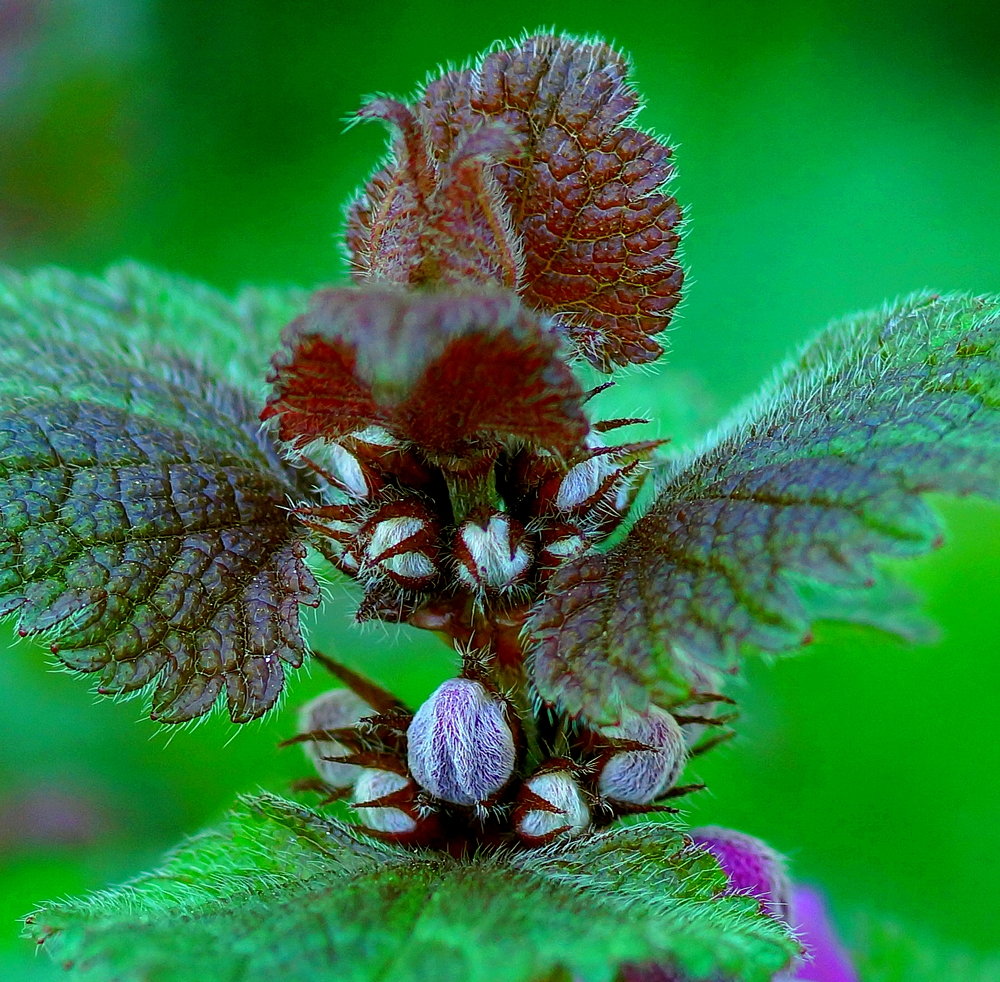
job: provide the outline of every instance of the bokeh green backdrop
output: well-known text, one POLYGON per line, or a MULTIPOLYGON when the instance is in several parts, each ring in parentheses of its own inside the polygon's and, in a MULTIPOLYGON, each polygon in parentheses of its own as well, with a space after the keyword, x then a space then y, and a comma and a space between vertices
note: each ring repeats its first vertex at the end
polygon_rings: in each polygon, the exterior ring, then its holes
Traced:
MULTIPOLYGON (((270 0, 0 0, 0 260, 23 267, 53 263, 93 272, 126 255, 231 289, 244 282, 316 284, 344 275, 336 239, 343 201, 373 167, 385 140, 377 126, 343 131, 342 121, 368 92, 406 93, 434 65, 462 60, 494 41, 543 25, 617 41, 634 56, 637 82, 648 102, 642 121, 679 144, 676 192, 690 217, 684 246, 690 277, 665 369, 631 374, 602 408, 652 411, 662 434, 688 440, 754 387, 789 348, 832 318, 921 287, 1000 292, 1000 6, 968 0, 751 4, 737 0, 681 3, 531 2, 281 2, 270 0)), ((1000 670, 1000 509, 970 502, 943 503, 950 536, 942 552, 909 568, 944 630, 940 644, 915 649, 859 628, 822 627, 807 655, 772 666, 749 665, 739 740, 694 769, 712 788, 691 804, 690 821, 726 824, 763 837, 790 856, 797 877, 822 885, 847 933, 862 910, 896 917, 910 929, 982 951, 1000 948, 1000 748, 996 723, 1000 670)), ((327 684, 317 671, 294 678, 283 710, 239 731, 220 719, 169 733, 142 718, 141 704, 97 701, 84 681, 51 671, 41 649, 18 644, 0 658, 0 969, 14 980, 49 977, 46 961, 21 958, 14 919, 40 900, 99 886, 150 865, 162 849, 220 815, 236 793, 261 786, 280 791, 306 770, 297 750, 276 751, 276 742, 294 731, 294 708, 327 684)), ((453 669, 448 653, 433 638, 350 625, 351 594, 331 583, 331 600, 314 632, 316 643, 417 701, 453 669)))

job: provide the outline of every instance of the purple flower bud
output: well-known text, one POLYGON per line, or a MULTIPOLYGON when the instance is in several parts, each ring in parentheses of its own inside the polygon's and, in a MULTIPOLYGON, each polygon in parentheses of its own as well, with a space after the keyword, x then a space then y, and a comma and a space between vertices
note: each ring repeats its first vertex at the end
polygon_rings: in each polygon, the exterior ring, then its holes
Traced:
POLYGON ((514 770, 516 754, 513 731, 507 721, 507 711, 503 702, 478 682, 463 677, 444 682, 417 711, 407 730, 409 769, 418 783, 438 798, 460 805, 476 805, 487 801, 507 784, 514 770))
MULTIPOLYGON (((374 713, 374 709, 350 689, 334 689, 320 695, 302 707, 299 716, 299 726, 301 731, 308 733, 320 730, 332 730, 351 726, 359 720, 374 713)), ((321 758, 346 755, 350 751, 338 742, 332 741, 304 742, 303 749, 325 782, 335 788, 349 788, 356 782, 361 770, 357 765, 333 762, 321 758)))
POLYGON ((649 746, 650 750, 623 750, 613 753, 605 762, 598 778, 597 791, 613 801, 642 805, 651 803, 673 786, 685 766, 686 750, 682 731, 672 715, 651 704, 645 714, 624 708, 619 723, 599 728, 602 734, 610 739, 634 741, 649 746))
MULTIPOLYGON (((364 768, 361 772, 355 784, 353 800, 356 805, 363 805, 408 789, 416 790, 409 778, 395 772, 372 768, 364 768)), ((356 810, 362 824, 373 830, 403 835, 416 831, 417 821, 401 807, 387 805, 383 807, 361 807, 356 810)))
POLYGON ((533 559, 533 546, 522 525, 504 513, 494 512, 485 521, 471 520, 463 522, 457 530, 454 549, 457 579, 467 589, 476 593, 491 592, 500 593, 508 591, 524 581, 530 572, 533 559))
POLYGON ((559 770, 536 774, 524 782, 519 792, 517 806, 515 810, 515 826, 518 833, 528 844, 543 844, 557 834, 570 836, 577 835, 590 825, 590 812, 578 782, 566 771, 559 770))
POLYGON ((692 830, 690 834, 696 845, 714 855, 730 881, 729 893, 749 895, 759 899, 765 912, 788 923, 790 916, 791 885, 786 872, 783 858, 759 839, 735 831, 712 826, 692 830))

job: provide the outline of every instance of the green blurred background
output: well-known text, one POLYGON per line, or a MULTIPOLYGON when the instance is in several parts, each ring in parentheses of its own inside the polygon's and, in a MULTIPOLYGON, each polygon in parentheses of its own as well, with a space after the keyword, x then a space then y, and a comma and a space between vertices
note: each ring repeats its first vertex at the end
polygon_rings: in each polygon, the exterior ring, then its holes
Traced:
MULTIPOLYGON (((600 408, 653 411, 662 434, 688 440, 759 383, 789 348, 832 318, 921 287, 1000 291, 1000 5, 965 0, 751 4, 735 1, 639 4, 598 2, 278 2, 274 0, 0 0, 0 260, 22 267, 53 263, 93 272, 129 256, 232 289, 244 282, 315 284, 343 276, 337 241, 342 203, 374 166, 385 140, 377 126, 343 131, 342 121, 368 92, 406 93, 435 65, 463 60, 492 42, 543 25, 614 40, 634 56, 637 82, 648 103, 642 121, 679 144, 676 192, 690 217, 684 253, 691 275, 664 369, 631 374, 600 408)), ((888 915, 915 932, 980 951, 1000 949, 1000 849, 1000 755, 995 708, 1000 682, 1000 509, 970 502, 942 503, 951 533, 943 551, 908 568, 944 630, 940 644, 914 649, 860 628, 822 627, 807 655, 771 666, 752 664, 738 693, 743 711, 740 739, 693 769, 712 789, 690 805, 691 822, 725 824, 761 836, 791 857, 796 876, 822 886, 847 934, 865 910, 888 915)), ((294 678, 283 710, 239 731, 220 719, 167 733, 143 718, 141 704, 96 700, 85 681, 52 671, 40 648, 18 644, 0 660, 0 978, 48 978, 47 960, 27 957, 14 919, 42 900, 90 889, 149 866, 166 846, 218 817, 237 793, 261 786, 280 791, 306 770, 299 752, 274 747, 295 729, 295 708, 328 684, 317 670, 294 678)), ((449 653, 432 638, 350 625, 351 599, 346 587, 334 583, 314 642, 418 701, 453 668, 449 653)))

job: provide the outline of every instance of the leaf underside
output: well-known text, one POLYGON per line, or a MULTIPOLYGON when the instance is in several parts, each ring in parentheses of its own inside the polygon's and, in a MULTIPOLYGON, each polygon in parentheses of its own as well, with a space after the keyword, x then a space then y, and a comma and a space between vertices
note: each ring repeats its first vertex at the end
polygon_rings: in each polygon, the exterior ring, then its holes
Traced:
POLYGON ((832 325, 781 371, 775 381, 716 434, 705 447, 671 464, 652 507, 612 551, 570 562, 555 575, 531 619, 535 679, 543 698, 594 718, 613 714, 620 699, 641 709, 650 698, 667 705, 685 700, 695 689, 716 688, 737 666, 741 648, 778 654, 808 641, 811 620, 829 617, 873 623, 909 635, 912 626, 866 598, 866 591, 877 590, 879 599, 900 601, 900 588, 880 575, 877 557, 914 557, 941 542, 940 521, 920 495, 930 491, 1000 498, 1000 308, 995 298, 923 295, 886 309, 832 325))
POLYGON ((160 869, 113 890, 48 907, 29 917, 28 932, 61 961, 74 963, 83 978, 117 980, 291 982, 458 979, 474 982, 517 982, 566 976, 586 982, 610 982, 620 963, 660 963, 677 973, 678 980, 739 979, 754 982, 769 979, 795 956, 796 947, 779 923, 763 915, 751 898, 719 896, 727 881, 713 859, 665 823, 638 825, 586 836, 568 845, 462 862, 439 854, 416 853, 366 840, 361 831, 276 797, 246 798, 221 828, 200 834, 171 854, 160 869))
MULTIPOLYGON (((176 325, 165 327, 176 306, 187 303, 188 326, 220 320, 221 298, 204 289, 175 295, 172 280, 134 267, 113 273, 107 283, 44 272, 32 278, 4 275, 0 304, 0 614, 17 614, 20 634, 42 636, 64 664, 77 671, 98 673, 98 691, 121 695, 151 686, 153 717, 179 723, 209 711, 224 691, 232 720, 242 722, 260 715, 275 702, 284 681, 282 662, 298 666, 304 653, 297 606, 318 602, 317 586, 303 561, 305 546, 287 511, 288 500, 309 494, 297 475, 283 465, 257 423, 255 407, 241 391, 217 380, 162 344, 183 339, 176 325), (202 300, 207 304, 200 322, 195 310, 202 300), (126 302, 126 280, 134 291, 126 302)), ((247 356, 231 337, 230 364, 247 356)), ((230 308, 227 329, 237 330, 240 315, 230 308)))

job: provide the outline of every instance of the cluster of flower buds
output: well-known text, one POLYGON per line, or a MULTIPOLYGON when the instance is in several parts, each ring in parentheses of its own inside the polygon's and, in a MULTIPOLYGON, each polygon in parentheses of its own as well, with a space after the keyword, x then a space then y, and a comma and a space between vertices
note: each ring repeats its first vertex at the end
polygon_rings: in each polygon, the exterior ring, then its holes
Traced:
POLYGON ((615 724, 590 727, 577 722, 554 743, 539 735, 538 720, 531 720, 531 741, 510 699, 493 684, 483 664, 467 653, 462 676, 443 682, 414 713, 373 683, 317 653, 317 657, 350 687, 323 694, 305 707, 299 719, 303 732, 291 742, 302 742, 322 781, 304 784, 324 792, 328 800, 349 798, 361 824, 377 835, 402 843, 464 849, 490 843, 518 842, 529 848, 608 824, 620 815, 670 809, 664 802, 701 786, 676 786, 688 756, 683 728, 694 717, 678 716, 651 704, 644 713, 625 708, 615 724), (544 755, 558 744, 563 755, 544 755))
POLYGON ((325 553, 337 567, 363 584, 367 593, 358 617, 408 618, 421 607, 444 598, 458 609, 470 597, 476 609, 527 607, 553 570, 580 555, 614 531, 625 518, 646 475, 644 464, 659 444, 658 440, 607 447, 595 431, 587 436, 578 454, 565 461, 548 451, 523 449, 509 452, 501 448, 476 456, 476 464, 456 477, 431 464, 418 451, 378 426, 369 426, 336 440, 314 440, 299 451, 301 460, 315 472, 327 499, 323 504, 298 508, 297 514, 304 523, 321 534, 325 553))
MULTIPOLYGON (((584 408, 588 399, 565 359, 565 338, 552 322, 506 291, 455 295, 430 291, 405 293, 386 285, 348 288, 318 292, 308 310, 285 329, 282 350, 274 357, 274 390, 261 417, 272 422, 287 453, 313 472, 320 500, 293 509, 300 521, 318 534, 318 547, 341 570, 361 583, 365 592, 357 617, 402 621, 442 629, 438 611, 449 607, 451 639, 485 648, 499 621, 511 620, 511 612, 527 613, 555 569, 585 552, 613 532, 624 520, 646 475, 645 465, 661 440, 607 446, 602 435, 615 427, 646 421, 629 419, 590 423, 584 408)), ((376 103, 394 119, 401 106, 381 100, 376 103)))

